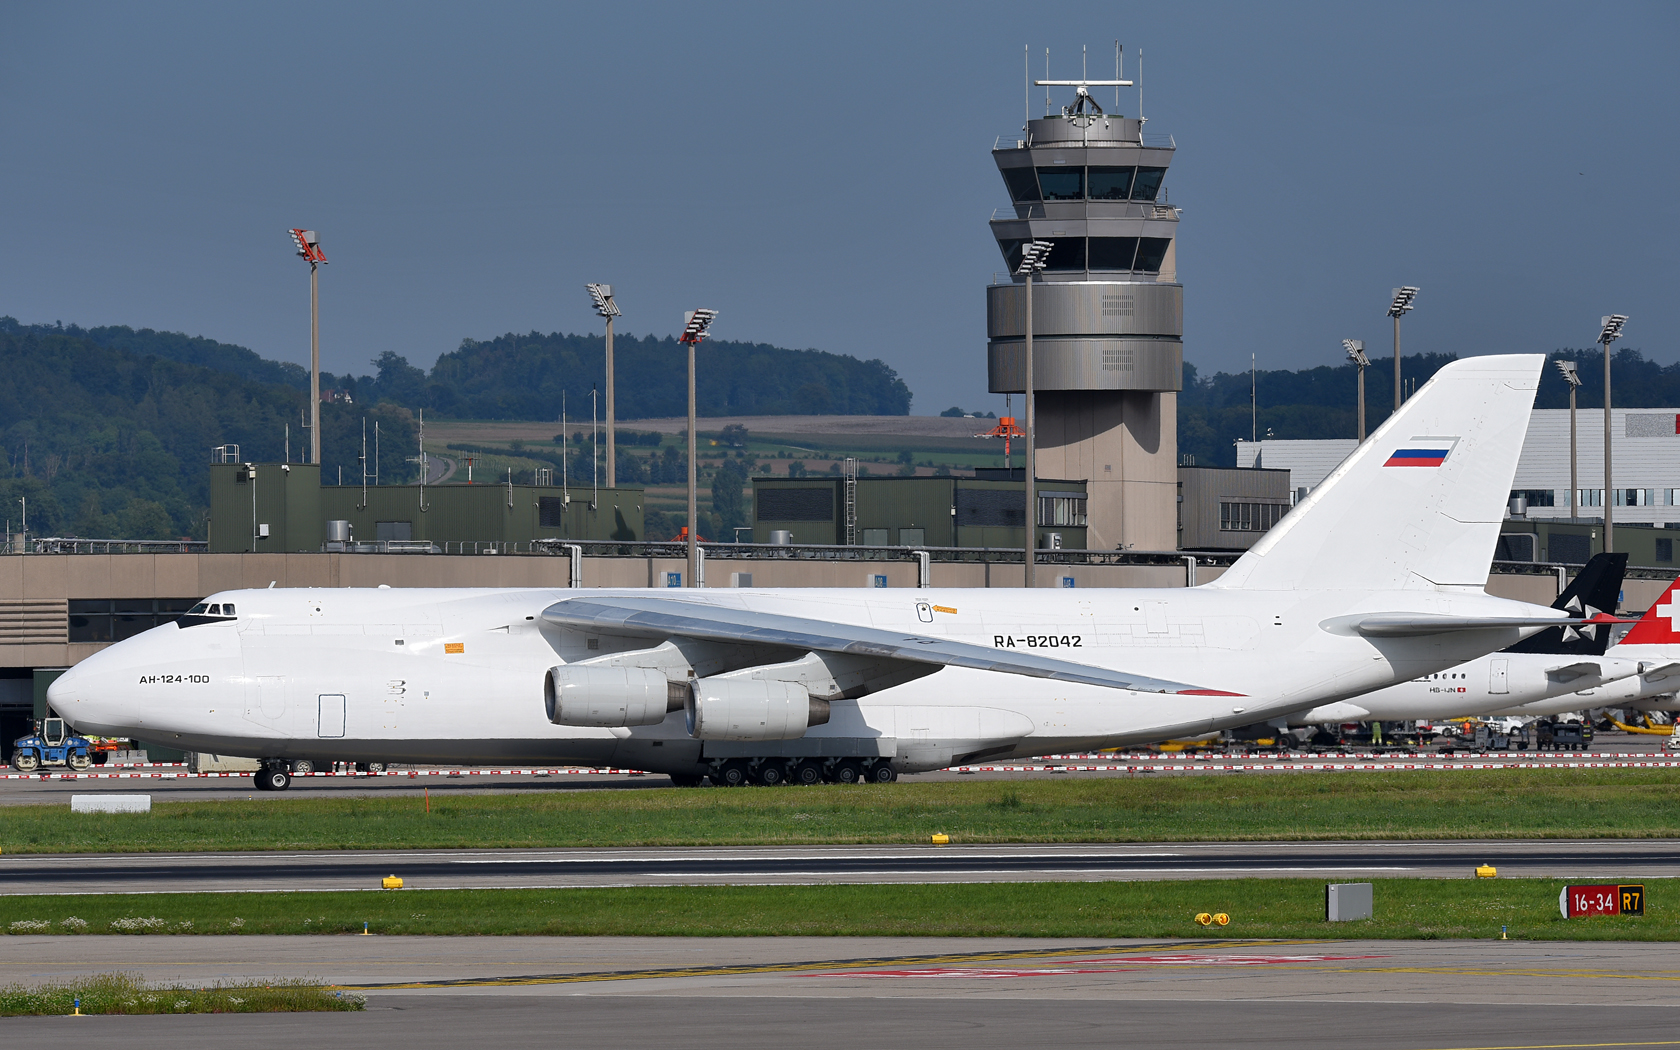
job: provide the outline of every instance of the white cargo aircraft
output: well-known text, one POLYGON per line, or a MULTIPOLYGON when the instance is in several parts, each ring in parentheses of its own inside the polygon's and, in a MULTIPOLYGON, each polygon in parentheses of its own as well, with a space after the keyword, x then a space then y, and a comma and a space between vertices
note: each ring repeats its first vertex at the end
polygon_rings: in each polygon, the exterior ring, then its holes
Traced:
POLYGON ((1255 723, 1448 668, 1556 625, 1588 619, 1488 595, 1483 590, 1544 357, 1477 356, 1447 366, 1216 582, 1197 588, 1118 590, 713 590, 385 589, 228 591, 210 597, 181 620, 118 643, 74 666, 49 688, 50 705, 82 732, 146 738, 186 749, 261 758, 258 786, 282 790, 302 763, 329 760, 606 763, 668 773, 679 783, 885 780, 964 761, 1123 745, 1255 723))
MULTIPOLYGON (((1613 621, 1609 614, 1618 605, 1627 554, 1595 555, 1552 606, 1569 614, 1601 621, 1580 626, 1553 627, 1506 649, 1442 671, 1436 671, 1359 696, 1288 715, 1287 725, 1316 725, 1354 722, 1431 720, 1533 709, 1536 714, 1578 710, 1584 705, 1578 697, 1604 695, 1596 692, 1608 684, 1612 691, 1631 687, 1652 664, 1630 655, 1616 655, 1623 647, 1607 653, 1613 621)), ((1603 706, 1603 701, 1595 700, 1584 706, 1603 706)))

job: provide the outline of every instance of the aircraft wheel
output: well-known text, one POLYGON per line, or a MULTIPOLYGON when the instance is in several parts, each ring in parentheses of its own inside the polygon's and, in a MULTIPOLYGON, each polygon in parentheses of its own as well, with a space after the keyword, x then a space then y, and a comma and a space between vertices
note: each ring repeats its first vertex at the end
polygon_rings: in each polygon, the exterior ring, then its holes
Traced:
POLYGON ((90 768, 92 764, 91 758, 85 754, 77 754, 73 753, 67 757, 67 764, 70 769, 74 771, 84 771, 90 768))
POLYGON ((892 783, 898 779, 897 771, 887 762, 879 762, 869 772, 869 780, 873 783, 892 783))
POLYGON ((39 757, 33 750, 20 750, 15 752, 12 757, 12 765, 20 772, 31 772, 39 767, 39 757))
POLYGON ((315 772, 316 768, 315 764, 312 760, 306 759, 294 760, 290 765, 292 773, 296 775, 307 775, 315 772))
POLYGON ((831 775, 834 782, 842 784, 857 784, 863 779, 863 770, 861 764, 854 760, 847 759, 837 763, 833 769, 831 775))
POLYGON ((785 768, 780 762, 768 761, 760 765, 755 777, 755 782, 763 786, 773 786, 784 785, 787 781, 787 773, 785 768))
POLYGON ((256 777, 257 785, 259 789, 271 791, 284 791, 290 786, 291 774, 284 767, 272 767, 260 771, 256 777))
POLYGON ((748 762, 743 759, 735 759, 725 762, 712 776, 713 783, 718 786, 725 787, 738 787, 746 785, 749 781, 748 762))
POLYGON ((792 783, 806 786, 818 784, 824 779, 824 770, 823 765, 820 761, 812 760, 801 761, 794 769, 791 778, 792 783))

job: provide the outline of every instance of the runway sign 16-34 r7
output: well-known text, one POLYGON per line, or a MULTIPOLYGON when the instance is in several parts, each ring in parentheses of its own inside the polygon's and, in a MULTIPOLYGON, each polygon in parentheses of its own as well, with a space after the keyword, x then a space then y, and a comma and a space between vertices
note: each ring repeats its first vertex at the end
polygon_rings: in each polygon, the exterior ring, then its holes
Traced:
POLYGON ((1643 916, 1645 907, 1645 890, 1643 885, 1602 884, 1598 885, 1569 885, 1564 887, 1559 896, 1560 911, 1565 918, 1606 915, 1626 915, 1643 916))

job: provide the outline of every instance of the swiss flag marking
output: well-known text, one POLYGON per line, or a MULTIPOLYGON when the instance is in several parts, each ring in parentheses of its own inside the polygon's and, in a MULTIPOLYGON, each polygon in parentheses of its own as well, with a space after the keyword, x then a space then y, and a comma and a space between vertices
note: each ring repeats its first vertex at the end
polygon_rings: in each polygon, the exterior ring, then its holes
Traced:
POLYGON ((1677 628, 1676 617, 1680 615, 1680 580, 1677 580, 1658 603, 1654 604, 1651 608, 1630 631, 1624 640, 1624 644, 1671 644, 1680 641, 1680 632, 1677 628))

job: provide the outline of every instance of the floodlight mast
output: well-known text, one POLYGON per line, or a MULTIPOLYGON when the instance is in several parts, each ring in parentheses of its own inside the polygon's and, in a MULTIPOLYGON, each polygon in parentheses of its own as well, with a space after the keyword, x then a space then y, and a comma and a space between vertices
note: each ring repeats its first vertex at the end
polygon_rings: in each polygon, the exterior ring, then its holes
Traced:
POLYGON ((318 265, 328 262, 320 247, 317 234, 311 230, 294 228, 289 231, 296 247, 296 254, 310 263, 310 333, 311 355, 310 380, 311 415, 311 463, 320 465, 320 383, 318 321, 318 265))
POLYGON ((1030 589, 1036 586, 1036 547, 1037 537, 1035 412, 1032 291, 1034 274, 1043 270, 1054 247, 1054 241, 1031 241, 1023 244, 1021 261, 1015 271, 1025 279, 1025 427, 1026 447, 1024 476, 1026 505, 1023 586, 1030 589))
POLYGON ((595 311, 605 319, 605 356, 607 456, 608 489, 616 489, 615 402, 614 333, 613 326, 614 318, 622 315, 613 298, 612 286, 608 284, 589 283, 586 287, 592 297, 595 311))
POLYGON ((1391 304, 1386 314, 1393 319, 1394 365, 1394 409, 1398 413, 1403 400, 1403 391, 1401 374, 1400 318, 1415 307, 1415 299, 1421 289, 1414 286, 1403 286, 1393 290, 1391 304))
POLYGON ((688 415, 687 422, 688 466, 687 475, 688 521, 686 532, 687 577, 685 583, 689 587, 699 586, 698 574, 699 558, 697 543, 698 516, 697 475, 696 394, 696 347, 702 342, 718 313, 716 309, 698 309, 685 312, 683 330, 679 340, 687 346, 688 388, 688 415))
POLYGON ((1369 366, 1369 360, 1364 350, 1363 340, 1343 339, 1342 344, 1348 356, 1357 367, 1357 417, 1358 441, 1362 444, 1366 436, 1365 368, 1369 366))
POLYGON ((1571 474, 1569 503, 1571 524, 1575 523, 1577 516, 1578 482, 1577 469, 1577 439, 1576 416, 1577 391, 1582 382, 1577 370, 1577 362, 1560 360, 1553 363, 1569 387, 1570 421, 1570 460, 1571 474))
POLYGON ((1605 467, 1604 471, 1605 553, 1613 553, 1613 509, 1615 492, 1612 479, 1612 406, 1610 345, 1620 337, 1622 329, 1628 319, 1627 315, 1612 314, 1601 317, 1601 331, 1598 341, 1603 345, 1604 379, 1604 445, 1605 467))

